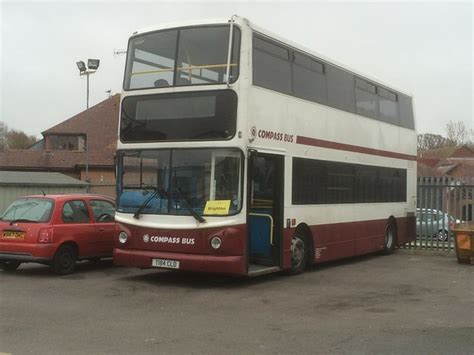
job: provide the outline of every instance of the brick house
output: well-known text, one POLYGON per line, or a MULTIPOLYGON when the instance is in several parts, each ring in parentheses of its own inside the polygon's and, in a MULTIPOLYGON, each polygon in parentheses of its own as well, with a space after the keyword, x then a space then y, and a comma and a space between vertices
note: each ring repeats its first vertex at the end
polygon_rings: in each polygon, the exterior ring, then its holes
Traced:
POLYGON ((8 150, 0 153, 0 170, 21 171, 52 171, 59 172, 80 180, 90 182, 90 191, 115 196, 115 190, 115 168, 114 157, 116 149, 120 95, 117 94, 78 114, 42 132, 43 138, 28 150, 8 150))
POLYGON ((445 176, 455 178, 460 181, 467 183, 474 183, 474 181, 471 181, 474 176, 474 150, 466 145, 465 146, 455 147, 447 147, 419 152, 417 158, 418 172, 418 176, 445 176))
POLYGON ((472 220, 474 200, 474 150, 468 146, 461 146, 459 147, 448 147, 419 152, 417 159, 417 172, 419 180, 430 181, 429 177, 434 179, 436 185, 443 180, 443 185, 447 186, 439 197, 445 201, 439 204, 450 206, 446 209, 450 214, 460 219, 468 220, 472 220))

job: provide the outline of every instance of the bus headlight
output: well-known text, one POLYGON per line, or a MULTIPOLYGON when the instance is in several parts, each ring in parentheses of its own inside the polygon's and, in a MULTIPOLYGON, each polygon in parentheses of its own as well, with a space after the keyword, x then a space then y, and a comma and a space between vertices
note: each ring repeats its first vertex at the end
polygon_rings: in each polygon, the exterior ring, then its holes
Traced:
POLYGON ((127 242, 128 238, 128 237, 127 233, 122 231, 121 233, 120 231, 118 238, 120 243, 125 244, 127 242))
POLYGON ((216 236, 211 239, 211 245, 213 249, 219 249, 221 247, 222 243, 221 239, 218 237, 216 236))

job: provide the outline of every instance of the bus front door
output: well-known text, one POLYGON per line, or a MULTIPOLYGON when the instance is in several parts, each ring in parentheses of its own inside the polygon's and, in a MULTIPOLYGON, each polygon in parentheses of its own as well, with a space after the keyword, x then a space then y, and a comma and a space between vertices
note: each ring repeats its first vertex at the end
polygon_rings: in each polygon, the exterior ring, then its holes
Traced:
POLYGON ((249 275, 256 275, 268 272, 272 272, 281 267, 281 244, 283 228, 283 202, 284 190, 283 186, 284 178, 284 156, 251 152, 249 160, 249 191, 248 202, 249 260, 249 275))

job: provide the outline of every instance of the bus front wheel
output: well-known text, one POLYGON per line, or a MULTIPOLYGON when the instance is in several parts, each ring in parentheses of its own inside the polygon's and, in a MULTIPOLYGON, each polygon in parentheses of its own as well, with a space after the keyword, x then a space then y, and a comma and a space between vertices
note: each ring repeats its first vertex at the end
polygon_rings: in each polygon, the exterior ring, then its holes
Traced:
POLYGON ((293 236, 291 243, 291 268, 287 272, 288 275, 295 275, 299 274, 303 272, 308 262, 308 258, 309 254, 308 244, 306 238, 302 235, 296 232, 293 236))

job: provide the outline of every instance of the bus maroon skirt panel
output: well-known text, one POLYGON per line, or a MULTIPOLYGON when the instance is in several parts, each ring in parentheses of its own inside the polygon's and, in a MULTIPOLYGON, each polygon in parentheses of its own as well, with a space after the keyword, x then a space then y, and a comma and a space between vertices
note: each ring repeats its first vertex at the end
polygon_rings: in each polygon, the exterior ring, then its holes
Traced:
POLYGON ((222 228, 188 229, 181 230, 175 229, 158 229, 127 225, 120 223, 118 227, 129 235, 127 242, 123 244, 116 242, 114 253, 114 263, 118 265, 145 268, 152 268, 154 259, 179 261, 179 269, 190 271, 239 275, 245 275, 247 271, 246 263, 247 257, 246 242, 247 228, 245 224, 231 226, 222 228), (212 237, 219 237, 223 243, 218 250, 211 248, 211 241, 212 237))
MULTIPOLYGON (((319 263, 334 260, 380 251, 384 249, 385 231, 387 224, 387 219, 379 219, 381 220, 358 221, 354 222, 327 224, 309 226, 313 237, 314 257, 313 262, 319 263)), ((415 236, 415 216, 404 217, 396 218, 397 226, 397 245, 400 246, 414 240, 415 236)), ((284 251, 283 268, 289 268, 291 264, 291 240, 296 228, 287 228, 284 232, 284 251)))
MULTIPOLYGON (((132 266, 143 268, 151 268, 153 258, 180 260, 180 269, 192 271, 242 275, 246 274, 247 249, 246 245, 247 229, 245 224, 222 228, 212 228, 197 230, 162 230, 133 226, 126 226, 121 224, 121 229, 127 232, 130 237, 126 244, 117 243, 114 253, 114 261, 117 265, 132 266), (214 236, 218 236, 222 241, 222 247, 217 250, 213 249, 210 242, 214 236)), ((319 263, 383 250, 387 219, 318 225, 309 226, 313 235, 314 255, 314 262, 319 263)), ((397 218, 397 245, 402 245, 413 240, 415 235, 415 218, 411 217, 397 218)), ((286 228, 284 234, 283 269, 291 267, 291 241, 295 228, 286 228)))

